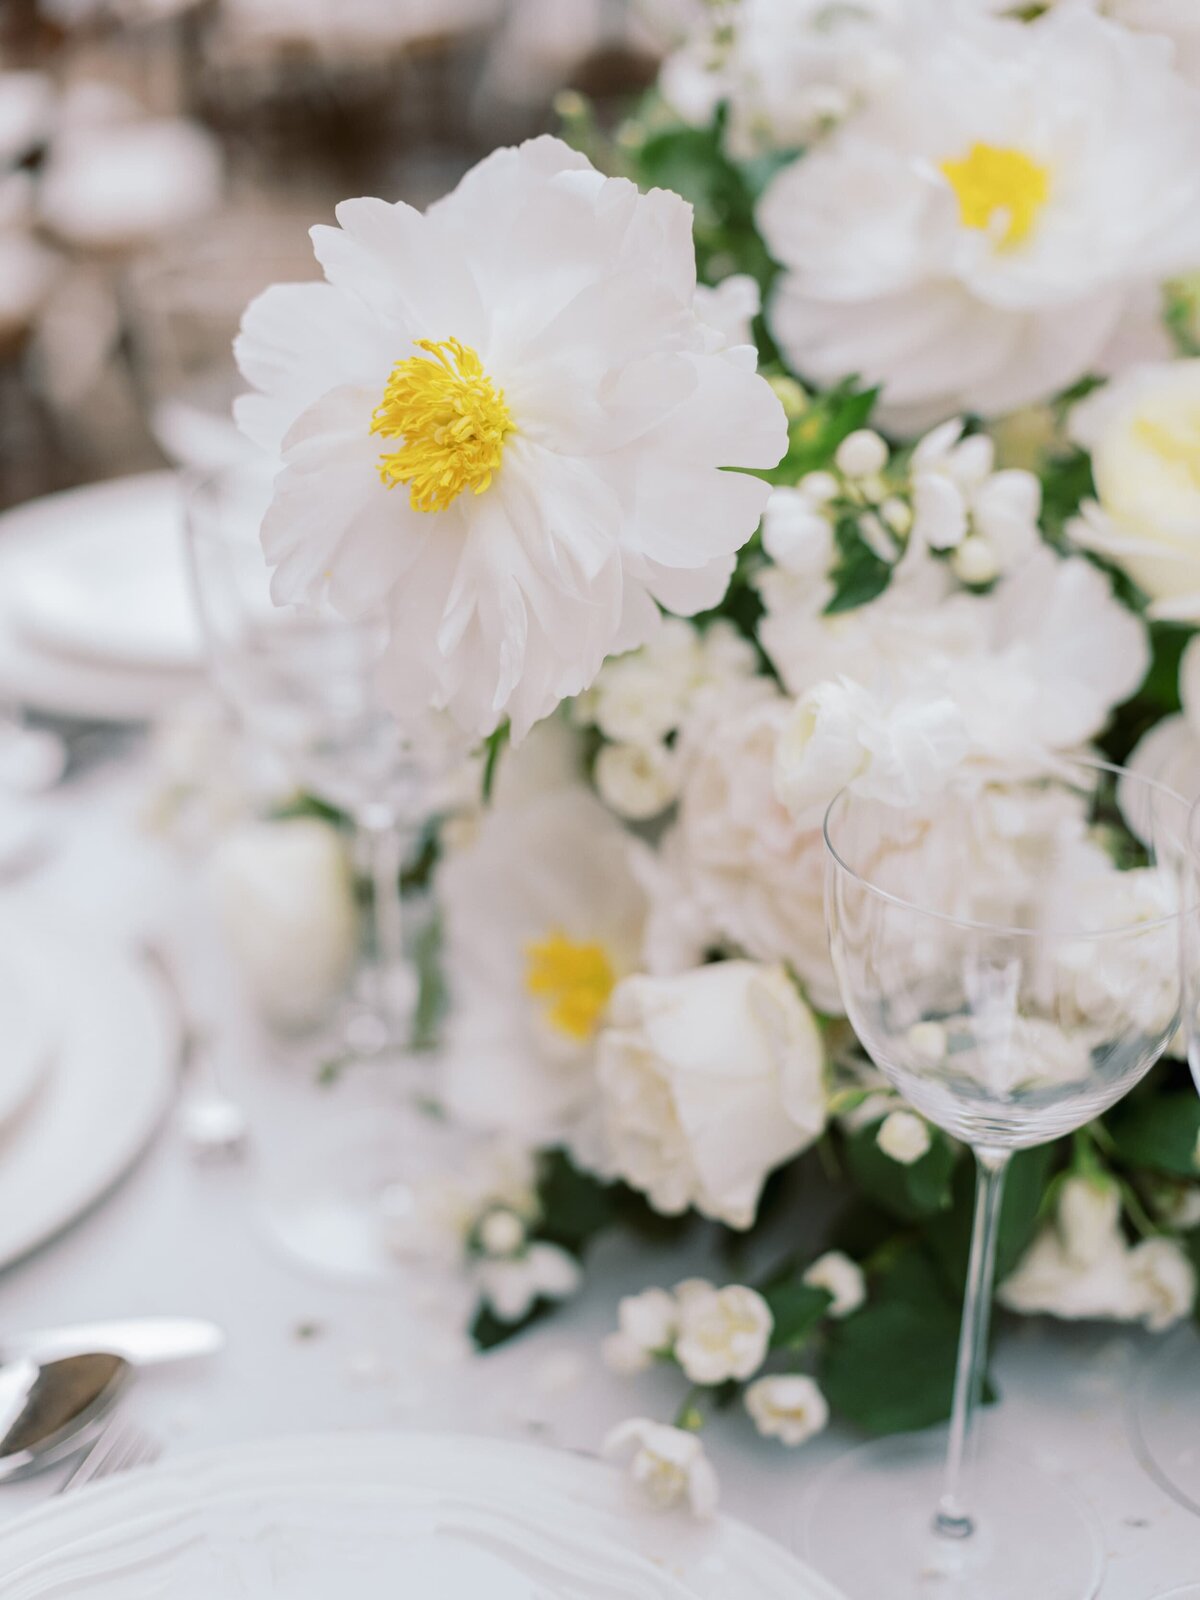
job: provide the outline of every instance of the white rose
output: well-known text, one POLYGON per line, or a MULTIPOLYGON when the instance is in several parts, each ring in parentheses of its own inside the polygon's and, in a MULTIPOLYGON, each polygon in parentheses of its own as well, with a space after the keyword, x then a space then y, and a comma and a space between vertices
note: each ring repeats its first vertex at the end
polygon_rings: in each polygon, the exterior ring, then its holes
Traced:
POLYGON ((358 946, 358 922, 352 880, 342 839, 335 829, 313 818, 245 824, 221 840, 210 865, 218 914, 235 957, 265 1015, 272 1023, 291 1029, 317 1023, 346 983, 354 965, 358 946))
POLYGON ((481 1294, 502 1321, 517 1322, 532 1309, 539 1299, 559 1300, 568 1298, 577 1292, 582 1282, 582 1272, 576 1259, 558 1246, 543 1242, 535 1242, 519 1255, 507 1258, 481 1260, 476 1264, 475 1275, 481 1294))
POLYGON ((1118 1228, 1121 1209, 1120 1191, 1116 1183, 1104 1177, 1071 1176, 1063 1184, 1058 1197, 1056 1220, 1065 1255, 1072 1263, 1086 1267, 1099 1260, 1118 1228))
POLYGON ((1090 451, 1099 504, 1069 526, 1070 535, 1083 547, 1097 551, 1127 572, 1151 598, 1155 614, 1200 621, 1200 478, 1196 471, 1196 440, 1200 422, 1200 359, 1160 363, 1131 369, 1079 403, 1071 412, 1070 431, 1075 441, 1090 451))
POLYGON ((828 1314, 836 1319, 848 1316, 860 1307, 866 1300, 866 1286, 864 1273, 859 1265, 841 1252, 833 1251, 820 1256, 803 1274, 803 1282, 811 1287, 824 1290, 833 1297, 828 1314))
POLYGON ((691 1382, 707 1386, 750 1377, 765 1361, 773 1328, 773 1317, 763 1297, 751 1288, 735 1285, 689 1296, 681 1305, 680 1325, 674 1356, 691 1382))
POLYGON ((931 1147, 932 1140, 928 1124, 919 1116, 909 1111, 899 1110, 891 1113, 882 1122, 876 1135, 876 1141, 880 1149, 892 1160, 902 1165, 911 1165, 922 1159, 931 1147))
POLYGON ((824 1429, 828 1421, 829 1406, 813 1378, 802 1375, 779 1375, 762 1378, 747 1388, 743 1403, 761 1435, 778 1438, 788 1447, 798 1447, 824 1429))
POLYGON ((1164 1238, 1152 1238, 1139 1243, 1130 1252, 1129 1263, 1133 1281, 1142 1294, 1141 1320, 1150 1331, 1164 1331, 1189 1314, 1195 1302, 1197 1289, 1196 1273, 1184 1249, 1175 1241, 1164 1238))
POLYGON ((667 1291, 659 1288, 651 1288, 637 1295, 624 1297, 618 1304, 618 1324, 620 1332, 647 1352, 652 1353, 670 1350, 674 1343, 678 1327, 678 1309, 675 1297, 667 1291))
POLYGON ((671 978, 630 977, 620 984, 611 999, 610 1024, 600 1036, 597 1057, 599 1110, 608 1170, 644 1192, 658 1211, 678 1215, 690 1206, 740 1229, 750 1227, 767 1174, 817 1139, 826 1121, 823 1047, 815 1020, 783 970, 746 961, 726 961, 671 978))
POLYGON ((661 814, 674 800, 678 791, 677 769, 670 750, 664 745, 607 744, 598 753, 594 768, 595 781, 601 796, 610 807, 624 818, 636 821, 646 820, 661 814))
POLYGON ((705 1519, 715 1513, 718 1497, 718 1486, 715 1472, 698 1437, 693 1433, 644 1419, 630 1419, 612 1430, 604 1442, 604 1455, 622 1454, 631 1443, 636 1448, 630 1466, 631 1479, 638 1491, 656 1510, 668 1510, 686 1503, 695 1516, 705 1519))
POLYGON ((1001 1286, 997 1298, 1009 1309, 1024 1314, 1047 1314, 1067 1320, 1096 1319, 1135 1321, 1144 1313, 1145 1290, 1135 1283, 1129 1266, 1130 1249, 1116 1228, 1098 1256, 1086 1266, 1071 1260, 1053 1223, 1043 1228, 1014 1271, 1001 1286))

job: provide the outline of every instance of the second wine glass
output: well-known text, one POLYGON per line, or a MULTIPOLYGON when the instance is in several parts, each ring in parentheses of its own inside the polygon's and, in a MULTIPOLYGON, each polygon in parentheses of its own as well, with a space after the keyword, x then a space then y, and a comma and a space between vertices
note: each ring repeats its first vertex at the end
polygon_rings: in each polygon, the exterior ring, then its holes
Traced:
POLYGON ((985 1361, 1004 1180, 1014 1152, 1069 1134, 1108 1109, 1136 1083, 1166 1046, 1179 1024, 1178 884, 1157 850, 1164 830, 1181 833, 1186 803, 1158 785, 1099 763, 1081 760, 1021 780, 965 782, 927 808, 896 807, 842 792, 827 814, 827 916, 833 961, 849 1019, 865 1049, 890 1083, 927 1119, 973 1149, 977 1163, 977 1198, 948 1440, 902 1436, 852 1453, 829 1472, 810 1502, 809 1556, 853 1600, 910 1600, 933 1595, 972 1600, 1088 1600, 1100 1584, 1103 1552, 1090 1521, 1062 1481, 1025 1462, 1014 1467, 992 1452, 977 1461, 974 1423, 985 1361), (1117 800, 1140 802, 1139 837, 1128 830, 1117 800))

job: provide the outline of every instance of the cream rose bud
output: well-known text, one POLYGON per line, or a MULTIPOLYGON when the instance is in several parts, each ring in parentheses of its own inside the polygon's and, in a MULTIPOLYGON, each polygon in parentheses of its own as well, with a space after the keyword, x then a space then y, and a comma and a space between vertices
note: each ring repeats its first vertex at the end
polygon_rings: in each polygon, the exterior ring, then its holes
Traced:
POLYGON ((859 479, 875 475, 883 471, 889 461, 889 449, 883 438, 872 430, 864 429, 849 434, 839 445, 835 453, 835 462, 839 470, 848 478, 859 479))
POLYGON ((1074 441, 1090 451, 1098 502, 1068 527, 1071 538, 1121 567, 1149 596, 1159 614, 1190 620, 1200 619, 1200 478, 1195 469, 1197 432, 1200 428, 1200 359, 1148 365, 1128 371, 1074 406, 1068 427, 1074 441))
POLYGON ((735 960, 708 965, 671 978, 630 977, 617 986, 597 1049, 597 1110, 607 1172, 641 1190, 657 1210, 674 1215, 694 1206, 705 1215, 744 1229, 752 1224, 763 1183, 770 1172, 817 1139, 826 1122, 823 1045, 816 1022, 782 967, 735 960))
POLYGON ((706 1455, 701 1440, 693 1433, 645 1419, 630 1419, 612 1430, 604 1441, 603 1452, 607 1457, 623 1454, 632 1444, 634 1452, 630 1466, 630 1478, 640 1495, 656 1509, 667 1510, 686 1504, 697 1518, 708 1518, 715 1512, 718 1500, 718 1485, 715 1471, 706 1455))
POLYGON ((607 744, 598 753, 594 767, 594 777, 599 794, 613 810, 628 820, 641 821, 660 815, 674 800, 678 792, 677 770, 670 749, 658 743, 646 746, 631 744, 607 744))
POLYGON ((490 1256, 503 1257, 513 1255, 523 1247, 526 1241, 526 1231, 524 1221, 512 1211, 506 1208, 497 1208, 486 1214, 479 1226, 479 1241, 484 1251, 490 1256))
POLYGON ((843 1253, 834 1251, 819 1257, 803 1274, 803 1282, 810 1287, 826 1291, 833 1298, 828 1314, 835 1318, 846 1317, 861 1307, 866 1298, 865 1276, 860 1266, 843 1253))
POLYGON ((932 1140, 929 1127, 921 1117, 911 1112, 898 1110, 887 1116, 881 1124, 876 1135, 876 1141, 880 1149, 892 1160, 902 1165, 913 1165, 931 1149, 932 1140))
POLYGON ((826 1427, 829 1415, 828 1403, 813 1379, 804 1375, 777 1375, 763 1378, 750 1385, 745 1392, 744 1403, 760 1434, 777 1438, 790 1448, 802 1445, 826 1427))
POLYGON ((605 1366, 617 1376, 634 1377, 648 1371, 653 1364, 653 1354, 618 1329, 603 1338, 601 1345, 601 1357, 605 1366))
POLYGON ((1000 573, 1001 567, 999 556, 989 540, 978 534, 971 534, 960 543, 951 558, 951 564, 956 576, 965 584, 979 586, 992 582, 1000 573))
POLYGON ((1120 1192, 1116 1182, 1104 1176, 1093 1177, 1077 1175, 1066 1179, 1059 1193, 1056 1218, 1057 1228, 1067 1259, 1079 1267, 1096 1263, 1107 1248, 1118 1226, 1121 1208, 1120 1192))
POLYGON ((1197 1287, 1196 1272, 1183 1248, 1175 1241, 1164 1238, 1151 1238, 1135 1246, 1129 1255, 1129 1271, 1142 1299, 1141 1321, 1150 1331, 1163 1331, 1190 1314, 1196 1299, 1197 1287))
POLYGON ((691 1383, 707 1386, 748 1378, 760 1368, 767 1354, 774 1321, 765 1299, 752 1288, 736 1285, 688 1297, 681 1306, 680 1327, 675 1347, 676 1358, 691 1383))
POLYGON ((301 1028, 317 1023, 348 980, 355 962, 358 942, 358 922, 351 875, 342 838, 330 825, 307 817, 245 824, 227 835, 215 849, 209 869, 218 915, 232 951, 260 1008, 271 1023, 286 1028, 301 1028))

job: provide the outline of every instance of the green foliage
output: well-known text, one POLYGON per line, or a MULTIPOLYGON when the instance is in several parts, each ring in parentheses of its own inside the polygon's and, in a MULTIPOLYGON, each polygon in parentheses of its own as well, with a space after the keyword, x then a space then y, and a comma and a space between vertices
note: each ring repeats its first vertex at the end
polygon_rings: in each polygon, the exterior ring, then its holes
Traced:
POLYGON ((506 718, 484 741, 484 765, 482 781, 482 797, 485 805, 491 800, 501 754, 511 738, 511 725, 506 718))
POLYGON ((1090 456, 1081 450, 1076 449, 1069 452, 1052 456, 1043 469, 1041 475, 1043 491, 1041 526, 1052 544, 1061 549, 1066 547, 1065 526, 1068 520, 1076 515, 1083 500, 1095 494, 1090 456))
POLYGON ((538 1194, 543 1220, 536 1229, 537 1237, 579 1254, 590 1239, 616 1221, 618 1198, 616 1186, 606 1184, 576 1167, 564 1150, 556 1149, 542 1154, 539 1165, 538 1194))
POLYGON ((1195 631, 1185 624, 1154 622, 1149 624, 1151 663, 1146 678, 1134 696, 1117 710, 1103 742, 1105 754, 1114 761, 1122 764, 1142 737, 1165 717, 1180 711, 1179 666, 1184 649, 1195 631))
POLYGON ((868 425, 878 393, 876 389, 861 389, 851 382, 812 398, 806 410, 789 424, 789 449, 778 466, 765 475, 774 483, 789 486, 809 472, 828 467, 840 443, 850 434, 868 425))
POLYGON ((524 1332, 553 1313, 556 1308, 555 1303, 539 1299, 525 1317, 515 1323, 509 1323, 498 1318, 487 1304, 481 1304, 477 1310, 469 1330, 470 1336, 476 1348, 482 1353, 493 1349, 524 1332))
POLYGON ((879 1148, 877 1140, 878 1124, 872 1124, 847 1137, 843 1146, 847 1173, 861 1193, 898 1219, 908 1222, 920 1221, 950 1208, 952 1201, 952 1180, 957 1162, 956 1149, 944 1135, 933 1129, 930 1149, 917 1161, 908 1165, 895 1161, 879 1148))
POLYGON ((853 1315, 829 1326, 828 1341, 820 1377, 828 1401, 844 1418, 871 1433, 880 1435, 925 1428, 946 1419, 951 1407, 961 1308, 947 1293, 944 1282, 920 1249, 906 1249, 872 1283, 867 1304, 853 1315))
POLYGON ((826 1315, 834 1299, 827 1291, 809 1286, 802 1281, 802 1269, 797 1269, 764 1288, 763 1293, 774 1320, 771 1342, 771 1349, 798 1350, 803 1347, 826 1315))
POLYGON ((1191 1090, 1141 1093, 1127 1099, 1110 1113, 1105 1123, 1113 1154, 1123 1163, 1131 1167, 1168 1175, 1196 1179, 1200 1174, 1197 1152, 1200 1135, 1200 1098, 1191 1090))
POLYGON ((857 519, 850 514, 839 518, 833 531, 838 552, 838 560, 831 575, 835 592, 824 609, 827 616, 855 609, 877 598, 887 587, 891 579, 892 567, 867 546, 859 533, 857 519))

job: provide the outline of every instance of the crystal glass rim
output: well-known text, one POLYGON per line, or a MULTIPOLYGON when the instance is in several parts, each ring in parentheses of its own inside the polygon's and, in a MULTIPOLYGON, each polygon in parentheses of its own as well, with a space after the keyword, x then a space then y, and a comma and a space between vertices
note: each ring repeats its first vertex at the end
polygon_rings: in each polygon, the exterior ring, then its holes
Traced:
MULTIPOLYGON (((903 909, 944 924, 994 936, 1033 938, 1057 937, 1074 940, 1100 940, 1150 932, 1173 925, 1186 913, 1197 911, 1200 901, 1160 917, 1111 928, 1079 931, 1005 925, 952 916, 885 890, 850 866, 835 846, 831 836, 831 821, 835 808, 846 798, 854 799, 851 784, 842 787, 829 803, 822 822, 822 834, 827 855, 838 869, 879 899, 903 909)), ((1110 762, 1084 757, 1068 757, 1061 765, 1086 768, 1098 773, 1108 773, 1118 780, 1128 778, 1179 806, 1186 817, 1184 852, 1195 837, 1190 828, 1194 820, 1200 823, 1200 799, 1193 805, 1175 790, 1157 780, 1110 762)), ((1056 773, 1048 767, 1044 776, 1051 779, 1056 773)), ((896 807, 897 813, 914 807, 896 807)))
POLYGON ((266 491, 283 469, 282 461, 276 463, 274 472, 269 471, 272 461, 268 452, 257 455, 241 457, 215 465, 183 467, 178 473, 178 477, 185 533, 189 539, 210 540, 218 544, 249 543, 244 534, 233 538, 219 527, 201 524, 196 514, 198 505, 204 496, 218 496, 223 483, 256 482, 263 487, 265 501, 266 491))

